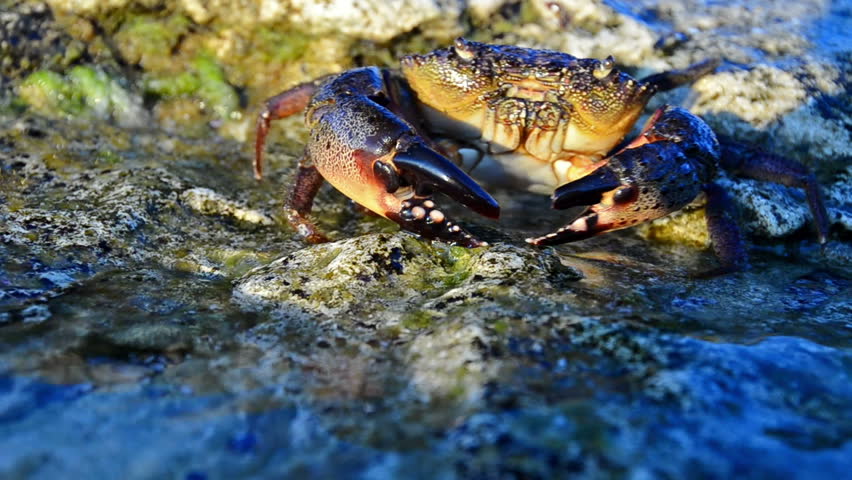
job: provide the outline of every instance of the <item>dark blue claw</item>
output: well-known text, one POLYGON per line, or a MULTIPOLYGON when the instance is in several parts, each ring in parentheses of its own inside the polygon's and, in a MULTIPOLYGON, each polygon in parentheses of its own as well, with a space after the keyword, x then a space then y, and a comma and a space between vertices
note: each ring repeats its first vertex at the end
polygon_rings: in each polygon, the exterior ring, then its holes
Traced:
POLYGON ((622 185, 616 174, 610 169, 604 166, 586 176, 558 187, 552 195, 552 208, 557 209, 565 209, 577 206, 585 206, 597 204, 602 200, 602 194, 617 188, 622 185))
POLYGON ((499 218, 500 208, 496 201, 460 168, 443 156, 421 143, 413 143, 407 147, 398 151, 393 159, 394 164, 400 171, 403 178, 414 187, 418 195, 424 195, 436 191, 444 194, 468 207, 474 211, 489 218, 495 219, 499 218))

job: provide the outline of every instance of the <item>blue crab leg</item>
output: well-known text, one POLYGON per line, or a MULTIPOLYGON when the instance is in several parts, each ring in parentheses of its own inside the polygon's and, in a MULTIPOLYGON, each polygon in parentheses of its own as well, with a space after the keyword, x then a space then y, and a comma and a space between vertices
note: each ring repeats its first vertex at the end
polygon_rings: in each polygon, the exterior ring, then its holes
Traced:
POLYGON ((641 79, 640 82, 652 86, 655 92, 661 92, 671 90, 680 86, 691 83, 700 78, 715 71, 721 65, 721 60, 717 58, 705 60, 681 70, 672 70, 652 75, 641 79))
POLYGON ((734 205, 726 191, 717 184, 711 182, 702 186, 708 201, 705 210, 706 222, 714 251, 721 264, 719 268, 700 274, 699 277, 709 277, 739 271, 748 267, 748 256, 740 230, 735 219, 736 213, 734 205))
POLYGON ((741 144, 725 140, 722 144, 721 166, 726 170, 739 176, 786 185, 804 190, 817 232, 820 244, 826 244, 828 233, 828 216, 825 209, 822 191, 814 175, 806 166, 787 158, 763 152, 741 144))

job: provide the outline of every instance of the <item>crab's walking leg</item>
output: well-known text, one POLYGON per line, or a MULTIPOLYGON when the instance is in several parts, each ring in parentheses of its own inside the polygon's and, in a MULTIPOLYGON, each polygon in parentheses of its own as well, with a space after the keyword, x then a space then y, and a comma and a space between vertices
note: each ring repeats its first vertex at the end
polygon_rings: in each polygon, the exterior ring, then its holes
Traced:
POLYGON ((285 206, 285 211, 288 222, 296 231, 310 243, 323 243, 329 241, 307 217, 310 213, 314 199, 324 180, 317 168, 312 165, 306 153, 300 160, 293 186, 285 206))
POLYGON ((721 63, 720 59, 708 59, 681 70, 671 70, 646 77, 641 80, 641 83, 649 84, 653 86, 658 92, 671 90, 680 86, 691 83, 700 78, 715 71, 721 63))
POLYGON ((263 157, 265 141, 269 130, 271 121, 288 117, 304 110, 307 106, 312 96, 318 87, 319 81, 302 84, 268 99, 259 113, 256 124, 255 154, 253 166, 255 179, 262 180, 263 172, 263 157))
POLYGON ((808 204, 813 217, 820 244, 826 244, 828 232, 828 218, 824 204, 822 191, 814 175, 806 166, 787 158, 759 151, 734 142, 722 142, 722 155, 720 161, 721 166, 726 170, 743 177, 772 182, 803 189, 806 194, 808 204))
POLYGON ((721 267, 699 275, 705 277, 724 274, 742 270, 748 267, 748 257, 741 233, 735 218, 735 206, 727 193, 718 185, 712 182, 702 186, 707 199, 705 213, 707 226, 710 236, 713 249, 720 262, 721 267))

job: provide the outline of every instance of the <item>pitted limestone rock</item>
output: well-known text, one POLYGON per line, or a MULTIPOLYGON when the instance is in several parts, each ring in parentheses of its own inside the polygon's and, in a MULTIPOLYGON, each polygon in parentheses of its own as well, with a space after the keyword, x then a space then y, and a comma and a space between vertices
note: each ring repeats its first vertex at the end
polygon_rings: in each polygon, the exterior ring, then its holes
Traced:
POLYGON ((113 0, 105 1, 83 0, 47 0, 53 10, 85 16, 100 16, 132 7, 151 8, 172 8, 200 24, 215 22, 237 25, 252 26, 282 22, 299 27, 302 32, 316 35, 343 34, 351 37, 383 42, 419 27, 423 27, 423 34, 430 32, 439 37, 450 37, 461 34, 460 19, 465 3, 458 0, 397 0, 387 1, 365 0, 336 0, 321 2, 302 0, 271 0, 260 2, 247 2, 235 0, 204 2, 197 0, 180 0, 172 7, 167 6, 173 3, 157 0, 113 0))
POLYGON ((267 226, 276 224, 274 219, 265 212, 254 209, 248 208, 226 197, 219 193, 208 188, 197 187, 185 190, 180 196, 181 200, 188 206, 194 210, 204 215, 216 215, 224 217, 231 217, 237 220, 252 224, 265 225, 267 226))
POLYGON ((368 235, 309 247, 295 252, 250 272, 236 282, 233 299, 248 308, 295 309, 312 313, 333 314, 359 308, 390 308, 404 312, 406 306, 426 304, 430 300, 460 286, 484 282, 496 283, 534 279, 539 282, 579 279, 580 274, 561 264, 556 257, 521 248, 505 245, 490 248, 470 250, 438 244, 430 245, 405 233, 368 235))
MULTIPOLYGON (((801 229, 811 229, 813 220, 804 195, 799 189, 747 179, 722 177, 718 181, 729 193, 735 201, 740 225, 748 235, 765 238, 781 238, 792 234, 801 229)), ((710 240, 706 230, 706 220, 703 207, 705 202, 702 198, 693 203, 692 207, 637 227, 636 231, 644 237, 669 242, 689 244, 699 248, 710 248, 710 240)), ((830 226, 852 232, 852 174, 846 173, 834 184, 826 186, 823 190, 826 200, 826 208, 830 226)))

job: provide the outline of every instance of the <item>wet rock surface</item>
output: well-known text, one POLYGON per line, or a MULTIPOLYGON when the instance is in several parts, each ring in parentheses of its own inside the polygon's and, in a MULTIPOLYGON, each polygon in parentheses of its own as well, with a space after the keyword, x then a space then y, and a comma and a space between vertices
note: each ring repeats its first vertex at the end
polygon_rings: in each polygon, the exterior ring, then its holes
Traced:
POLYGON ((307 2, 0 1, 0 351, 0 478, 557 478, 573 476, 596 478, 842 478, 852 467, 852 275, 852 177, 849 147, 849 11, 835 2, 573 2, 398 2, 399 9, 380 9, 377 2, 340 2, 314 16, 307 2), (267 179, 256 183, 250 175, 252 110, 262 98, 298 81, 363 63, 390 63, 403 49, 426 50, 457 35, 604 57, 610 53, 639 76, 717 55, 727 59, 719 73, 657 99, 686 105, 705 116, 720 133, 808 164, 823 183, 833 232, 822 253, 801 191, 725 175, 720 182, 735 196, 751 246, 752 270, 707 280, 692 276, 713 267, 700 204, 648 226, 549 249, 532 249, 522 239, 567 223, 571 212, 549 212, 547 198, 497 190, 504 218, 496 224, 447 207, 492 247, 469 250, 419 240, 382 219, 363 217, 327 186, 315 200, 315 219, 336 241, 313 246, 300 242, 281 218, 281 203, 306 134, 297 119, 278 122, 271 136, 267 179), (347 25, 344 35, 328 35, 329 25, 347 25), (298 9, 305 21, 287 21, 298 9), (368 10, 371 22, 355 22, 368 10))

